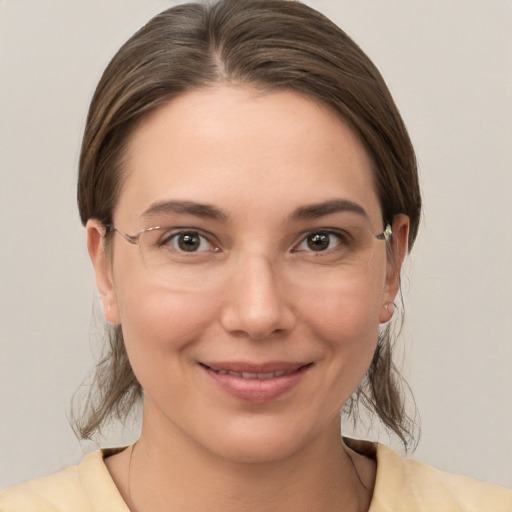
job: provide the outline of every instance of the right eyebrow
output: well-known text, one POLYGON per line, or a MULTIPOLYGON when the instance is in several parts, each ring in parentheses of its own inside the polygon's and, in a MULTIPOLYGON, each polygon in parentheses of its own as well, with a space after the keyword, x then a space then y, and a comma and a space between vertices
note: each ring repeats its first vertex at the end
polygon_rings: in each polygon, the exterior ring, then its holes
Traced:
POLYGON ((169 200, 167 201, 159 201, 152 204, 146 209, 142 215, 143 218, 150 219, 155 216, 161 214, 185 214, 216 220, 224 223, 228 221, 227 215, 219 209, 211 205, 188 201, 169 200))

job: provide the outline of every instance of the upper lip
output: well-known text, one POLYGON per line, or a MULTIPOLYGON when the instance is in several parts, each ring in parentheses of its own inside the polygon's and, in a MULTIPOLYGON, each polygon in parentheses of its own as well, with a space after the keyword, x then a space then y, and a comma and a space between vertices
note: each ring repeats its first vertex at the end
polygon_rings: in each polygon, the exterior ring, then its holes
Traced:
POLYGON ((303 367, 312 363, 304 362, 276 361, 270 361, 261 363, 257 363, 238 361, 214 362, 204 361, 199 364, 207 367, 212 370, 217 371, 221 371, 241 373, 266 374, 280 372, 291 373, 297 371, 303 367))

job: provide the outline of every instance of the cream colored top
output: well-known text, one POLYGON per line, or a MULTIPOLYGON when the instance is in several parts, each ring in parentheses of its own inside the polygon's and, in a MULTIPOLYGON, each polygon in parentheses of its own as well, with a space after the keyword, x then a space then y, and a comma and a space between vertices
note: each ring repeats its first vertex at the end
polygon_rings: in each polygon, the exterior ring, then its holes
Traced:
MULTIPOLYGON (((349 440, 348 444, 358 452, 377 459, 377 471, 375 488, 369 512, 512 512, 512 491, 502 487, 477 481, 467 477, 445 473, 416 461, 404 458, 383 445, 349 440)), ((0 492, 0 512, 129 512, 108 471, 103 459, 110 452, 103 450, 87 455, 79 465, 70 467, 59 473, 34 480, 0 492)))

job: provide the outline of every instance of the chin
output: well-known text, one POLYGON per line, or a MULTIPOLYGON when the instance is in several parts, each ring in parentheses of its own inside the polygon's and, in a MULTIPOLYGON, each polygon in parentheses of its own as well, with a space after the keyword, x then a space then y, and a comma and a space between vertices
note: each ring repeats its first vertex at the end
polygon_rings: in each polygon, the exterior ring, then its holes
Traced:
MULTIPOLYGON (((307 428, 303 427, 305 423, 295 416, 285 421, 278 421, 274 418, 270 421, 250 421, 238 423, 227 428, 222 428, 220 436, 210 436, 207 442, 213 454, 226 460, 236 463, 259 464, 267 464, 292 458, 315 444, 315 440, 320 439, 326 431, 333 430, 338 437, 340 436, 340 428, 339 413, 331 423, 334 429, 325 426, 311 425, 307 428)), ((216 434, 211 430, 209 434, 216 434)))

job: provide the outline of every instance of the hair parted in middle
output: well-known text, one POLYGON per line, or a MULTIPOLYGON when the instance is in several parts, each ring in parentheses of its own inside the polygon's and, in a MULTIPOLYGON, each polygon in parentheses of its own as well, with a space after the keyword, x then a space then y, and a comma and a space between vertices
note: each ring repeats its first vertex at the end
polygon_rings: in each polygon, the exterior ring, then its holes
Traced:
MULTIPOLYGON (((422 209, 415 154, 405 126, 381 74, 360 48, 337 26, 317 11, 294 0, 220 0, 216 2, 183 4, 171 8, 154 17, 123 45, 107 67, 93 96, 85 128, 79 165, 78 202, 81 219, 84 224, 91 218, 98 219, 105 226, 112 224, 114 212, 124 181, 123 161, 131 135, 147 115, 187 91, 223 84, 241 85, 264 91, 284 89, 298 92, 330 108, 357 135, 372 159, 374 183, 385 223, 392 222, 395 215, 402 213, 410 218, 409 249, 414 245, 422 209)), ((96 368, 94 385, 80 417, 75 420, 75 429, 82 438, 90 438, 111 417, 123 420, 141 394, 141 387, 132 371, 124 345, 122 326, 109 326, 109 349, 96 368)), ((401 378, 393 363, 390 330, 388 325, 381 333, 375 354, 367 375, 345 409, 355 414, 358 400, 377 414, 387 428, 398 436, 406 446, 411 441, 413 422, 406 413, 401 378)), ((110 237, 107 233, 104 245, 108 251, 110 237)))

